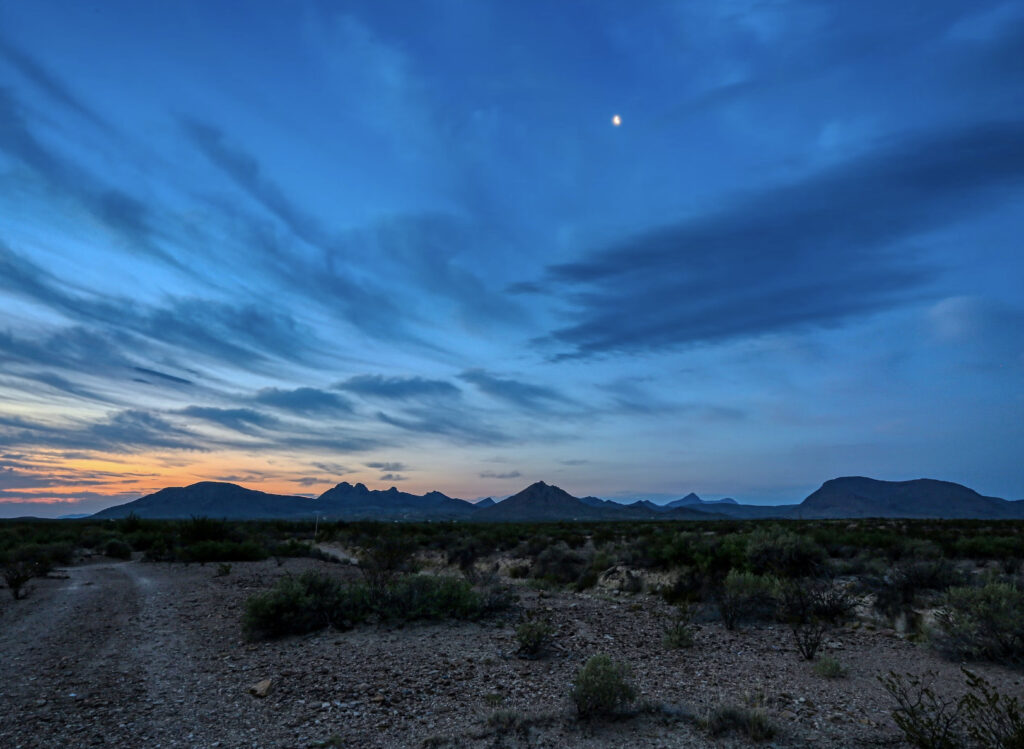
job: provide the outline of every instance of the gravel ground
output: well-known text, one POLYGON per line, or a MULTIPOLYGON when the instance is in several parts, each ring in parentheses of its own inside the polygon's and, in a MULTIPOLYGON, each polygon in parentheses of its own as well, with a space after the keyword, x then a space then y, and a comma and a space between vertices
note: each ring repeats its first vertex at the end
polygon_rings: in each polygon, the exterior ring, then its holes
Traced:
MULTIPOLYGON (((246 642, 239 626, 245 599, 283 575, 318 566, 340 575, 357 575, 353 567, 290 559, 280 568, 273 563, 235 563, 229 576, 215 576, 216 567, 106 561, 67 568, 67 577, 35 581, 32 595, 17 603, 4 591, 0 606, 0 747, 298 747, 321 746, 370 747, 652 747, 749 746, 749 740, 735 735, 712 739, 690 720, 723 703, 763 707, 779 732, 766 746, 787 747, 900 746, 900 734, 889 717, 890 700, 876 679, 881 673, 938 671, 938 683, 956 693, 962 683, 960 667, 886 629, 850 628, 835 631, 825 650, 849 669, 846 678, 822 679, 797 654, 784 627, 760 627, 729 633, 716 622, 699 626, 693 648, 668 651, 661 640, 672 609, 654 596, 536 591, 519 585, 520 605, 548 617, 557 628, 556 647, 547 659, 525 660, 515 657, 514 616, 488 622, 369 627, 268 642, 246 642), (568 693, 575 674, 586 659, 599 652, 631 664, 645 709, 611 722, 577 722, 568 693), (250 686, 270 678, 270 691, 263 699, 250 694, 250 686), (498 711, 512 715, 501 728, 490 727, 487 719, 498 711)), ((1024 695, 1022 673, 992 665, 971 666, 1007 694, 1024 695)))

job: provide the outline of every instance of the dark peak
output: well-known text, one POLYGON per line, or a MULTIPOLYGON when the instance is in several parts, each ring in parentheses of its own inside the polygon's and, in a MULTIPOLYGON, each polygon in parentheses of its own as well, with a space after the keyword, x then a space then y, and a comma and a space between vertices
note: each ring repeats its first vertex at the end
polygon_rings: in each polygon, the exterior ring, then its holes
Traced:
POLYGON ((343 481, 335 485, 334 489, 345 490, 350 490, 354 487, 346 481, 343 481))
POLYGON ((685 502, 694 502, 692 503, 702 502, 701 498, 695 493, 691 492, 681 499, 685 502))
POLYGON ((360 482, 354 486, 354 490, 362 493, 366 493, 369 491, 365 484, 360 482))
MULTIPOLYGON (((549 488, 549 487, 544 481, 537 481, 526 488, 524 491, 534 490, 541 489, 549 488)), ((558 488, 556 487, 551 487, 550 488, 558 488)))
POLYGON ((391 486, 390 488, 386 490, 386 493, 391 494, 396 494, 400 491, 395 486, 391 486))

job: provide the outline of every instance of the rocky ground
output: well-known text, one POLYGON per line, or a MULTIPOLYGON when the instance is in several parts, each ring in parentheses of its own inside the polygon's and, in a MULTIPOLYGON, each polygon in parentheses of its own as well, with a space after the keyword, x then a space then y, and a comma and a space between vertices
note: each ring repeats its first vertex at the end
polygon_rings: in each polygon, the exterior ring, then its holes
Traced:
MULTIPOLYGON (((722 703, 763 707, 779 733, 766 745, 781 747, 900 746, 900 735, 889 715, 891 701, 876 678, 881 673, 937 671, 941 687, 955 693, 962 683, 960 667, 886 629, 861 626, 833 632, 825 650, 848 667, 847 677, 824 679, 795 653, 788 630, 775 626, 728 632, 717 622, 700 625, 693 648, 671 651, 661 643, 672 609, 653 595, 539 591, 517 583, 521 609, 538 611, 557 626, 556 647, 548 658, 526 661, 514 656, 516 613, 494 621, 363 628, 267 642, 247 642, 239 625, 245 598, 272 585, 277 577, 316 566, 344 576, 358 574, 352 567, 308 560, 233 564, 230 574, 217 576, 217 565, 189 566, 136 562, 88 562, 61 571, 67 576, 35 581, 30 597, 14 602, 5 590, 0 601, 0 747, 145 747, 419 747, 423 746, 650 747, 747 746, 750 740, 736 734, 712 739, 693 720, 722 703), (631 664, 644 708, 612 722, 579 722, 568 693, 579 666, 597 652, 631 664), (265 697, 254 696, 249 689, 267 678, 271 684, 265 697)), ((1024 695, 1021 672, 990 665, 973 667, 1006 694, 1024 695)))

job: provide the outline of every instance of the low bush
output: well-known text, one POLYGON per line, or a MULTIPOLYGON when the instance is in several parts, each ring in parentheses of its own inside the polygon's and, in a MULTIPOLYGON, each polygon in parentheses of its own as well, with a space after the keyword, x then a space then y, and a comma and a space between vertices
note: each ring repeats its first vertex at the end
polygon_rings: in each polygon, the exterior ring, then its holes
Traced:
POLYGON ((692 622, 692 610, 687 606, 677 608, 677 612, 665 629, 663 640, 664 646, 669 649, 683 649, 692 647, 694 643, 694 628, 692 622))
POLYGON ((767 620, 771 618, 776 608, 776 592, 778 585, 774 578, 736 570, 731 570, 726 577, 717 596, 718 610, 727 629, 732 631, 739 623, 767 620))
POLYGON ((114 538, 107 541, 104 547, 104 555, 108 557, 127 560, 131 558, 132 548, 128 543, 121 539, 114 538))
POLYGON ((909 674, 901 675, 892 672, 878 679, 896 702, 892 717, 908 742, 919 749, 953 749, 969 745, 985 749, 1024 749, 1024 707, 1017 697, 1002 695, 987 680, 963 668, 967 690, 959 699, 939 696, 932 687, 936 674, 928 671, 923 677, 909 674))
POLYGON ((732 732, 739 733, 756 742, 766 741, 774 737, 776 733, 776 729, 763 710, 729 705, 723 705, 712 710, 702 722, 705 729, 713 736, 718 736, 732 732))
POLYGON ((606 655, 595 655, 589 659, 578 673, 572 689, 571 696, 581 718, 590 718, 611 717, 630 705, 636 697, 636 689, 631 680, 631 672, 627 665, 614 661, 606 655))
POLYGON ((845 677, 847 674, 847 668, 835 658, 830 656, 823 656, 816 661, 813 668, 815 674, 824 678, 832 679, 845 677))
POLYGON ((825 550, 808 536, 785 530, 778 526, 772 526, 767 528, 760 528, 751 533, 746 545, 746 560, 750 569, 769 573, 778 577, 804 577, 817 573, 826 558, 825 550))
POLYGON ((26 585, 35 575, 35 569, 33 564, 22 561, 7 561, 0 568, 0 572, 14 599, 19 600, 25 598, 28 592, 26 585))
POLYGON ((419 575, 402 577, 380 588, 364 584, 344 584, 335 577, 316 571, 308 571, 296 577, 284 576, 270 591, 250 597, 246 603, 242 626, 251 637, 275 637, 307 633, 330 627, 345 629, 373 617, 380 620, 401 621, 453 619, 472 620, 487 612, 482 598, 467 582, 456 578, 419 575))
POLYGON ((948 590, 936 617, 941 632, 936 639, 938 645, 960 657, 1019 662, 1024 661, 1024 590, 1007 583, 990 582, 982 587, 953 587, 948 590))
POLYGON ((553 637, 556 631, 550 622, 537 619, 527 619, 519 624, 515 631, 515 637, 519 646, 516 652, 520 657, 529 658, 537 658, 543 655, 553 642, 553 637))
POLYGON ((181 561, 204 564, 210 562, 249 561, 260 561, 267 558, 267 552, 262 546, 253 541, 236 542, 232 541, 200 541, 179 549, 178 556, 181 561))

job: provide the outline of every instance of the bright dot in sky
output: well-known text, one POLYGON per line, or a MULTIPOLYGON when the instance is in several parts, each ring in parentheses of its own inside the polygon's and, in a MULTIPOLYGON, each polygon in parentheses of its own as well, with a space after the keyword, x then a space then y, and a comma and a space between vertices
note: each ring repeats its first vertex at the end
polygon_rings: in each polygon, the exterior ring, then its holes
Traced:
POLYGON ((613 125, 617 127, 620 126, 622 121, 620 115, 616 114, 612 117, 611 121, 613 125))

